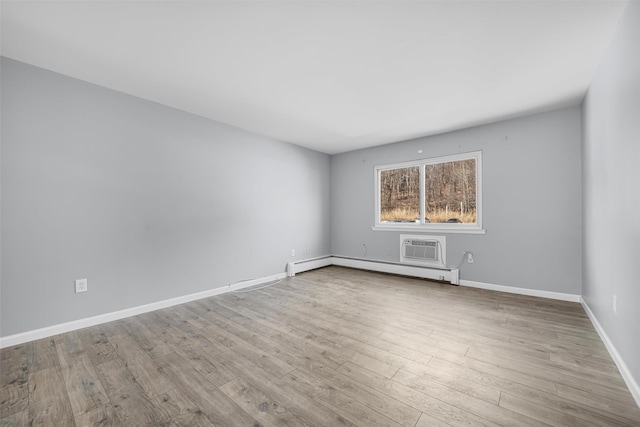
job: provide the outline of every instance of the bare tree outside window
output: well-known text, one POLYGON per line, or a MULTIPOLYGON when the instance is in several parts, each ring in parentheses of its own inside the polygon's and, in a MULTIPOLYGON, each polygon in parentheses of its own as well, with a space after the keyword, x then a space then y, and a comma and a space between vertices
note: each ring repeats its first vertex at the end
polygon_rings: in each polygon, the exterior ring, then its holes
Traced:
POLYGON ((425 214, 431 222, 452 222, 456 220, 462 223, 476 223, 476 163, 475 159, 464 160, 426 165, 425 170, 425 214))
POLYGON ((478 152, 419 161, 414 163, 378 167, 378 183, 379 223, 441 223, 478 225, 478 176, 481 154, 478 152))
POLYGON ((381 195, 381 221, 396 222, 413 222, 419 217, 420 211, 420 167, 404 168, 381 171, 380 181, 381 195))

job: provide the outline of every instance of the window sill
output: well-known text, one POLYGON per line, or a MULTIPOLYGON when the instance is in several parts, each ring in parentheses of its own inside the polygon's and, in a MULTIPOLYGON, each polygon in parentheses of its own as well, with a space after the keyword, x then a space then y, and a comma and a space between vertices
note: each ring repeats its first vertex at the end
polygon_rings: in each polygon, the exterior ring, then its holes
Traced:
POLYGON ((408 223, 404 224, 398 223, 400 224, 381 224, 370 227, 374 231, 407 231, 429 233, 446 233, 469 234, 486 234, 486 229, 476 226, 467 226, 469 227, 459 226, 453 227, 447 224, 418 224, 408 223))

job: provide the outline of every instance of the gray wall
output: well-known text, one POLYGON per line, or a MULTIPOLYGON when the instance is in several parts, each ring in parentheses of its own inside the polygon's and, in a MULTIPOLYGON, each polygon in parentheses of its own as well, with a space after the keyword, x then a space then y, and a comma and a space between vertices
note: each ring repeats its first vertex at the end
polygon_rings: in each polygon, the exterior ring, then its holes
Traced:
POLYGON ((296 248, 299 259, 306 249, 309 257, 330 253, 330 156, 254 134, 18 62, 2 58, 2 210, 1 335, 4 336, 214 288, 241 280, 284 272, 292 248, 296 248), (75 278, 88 278, 89 292, 74 295, 75 278))
POLYGON ((583 245, 583 297, 630 370, 636 382, 640 384, 640 57, 638 45, 640 38, 640 2, 629 2, 606 54, 583 102, 583 206, 584 212, 583 245), (618 314, 613 313, 613 294, 618 296, 618 314))
POLYGON ((484 235, 447 234, 447 260, 449 265, 457 265, 464 250, 475 253, 475 263, 463 265, 460 279, 507 286, 581 295, 581 240, 580 109, 574 107, 440 135, 336 155, 331 160, 332 254, 363 258, 362 243, 368 248, 366 258, 399 262, 399 231, 371 231, 374 220, 374 166, 479 150, 483 151, 483 199, 484 235))

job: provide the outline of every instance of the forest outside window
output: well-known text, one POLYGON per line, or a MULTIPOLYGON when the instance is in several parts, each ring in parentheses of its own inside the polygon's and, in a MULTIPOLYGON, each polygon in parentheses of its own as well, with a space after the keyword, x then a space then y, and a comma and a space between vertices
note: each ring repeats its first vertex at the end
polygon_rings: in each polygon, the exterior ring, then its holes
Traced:
POLYGON ((374 229, 409 229, 437 230, 451 232, 483 233, 482 225, 481 198, 481 152, 475 152, 391 165, 376 166, 375 170, 376 182, 376 216, 374 229))

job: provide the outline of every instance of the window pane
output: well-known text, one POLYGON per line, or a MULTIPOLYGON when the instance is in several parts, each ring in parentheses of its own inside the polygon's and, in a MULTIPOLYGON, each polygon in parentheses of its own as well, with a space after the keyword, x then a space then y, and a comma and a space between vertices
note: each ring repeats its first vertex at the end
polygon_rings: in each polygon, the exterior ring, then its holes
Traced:
POLYGON ((380 174, 380 204, 381 208, 380 217, 380 222, 414 222, 420 217, 420 188, 419 167, 412 167, 381 171, 380 174))
POLYGON ((476 224, 476 159, 465 160, 426 165, 425 172, 425 215, 431 223, 456 222, 476 224))

